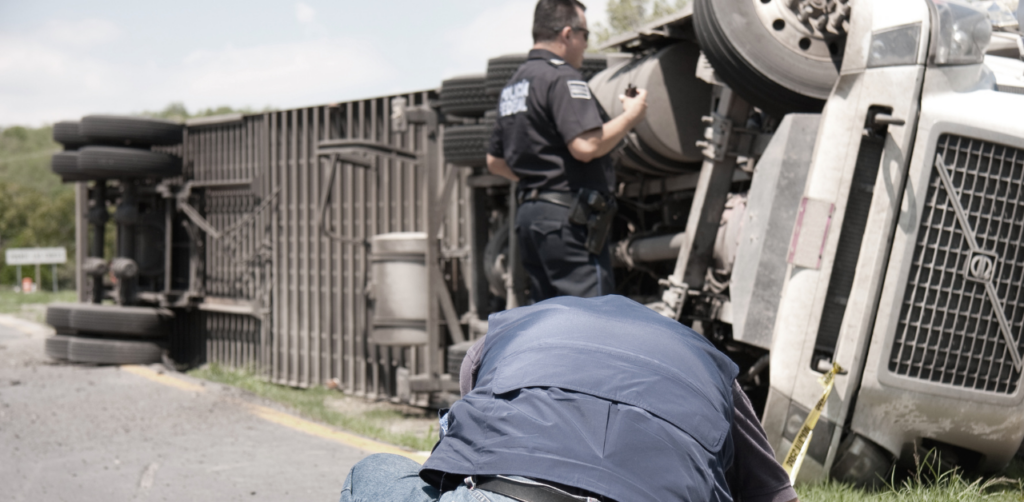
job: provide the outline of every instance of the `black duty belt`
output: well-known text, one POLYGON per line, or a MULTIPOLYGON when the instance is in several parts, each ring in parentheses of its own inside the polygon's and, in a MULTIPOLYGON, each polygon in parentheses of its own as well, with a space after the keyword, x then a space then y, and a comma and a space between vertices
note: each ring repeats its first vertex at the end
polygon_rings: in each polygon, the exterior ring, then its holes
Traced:
POLYGON ((473 476, 472 480, 474 489, 480 489, 506 496, 524 502, 601 502, 610 500, 599 496, 574 495, 555 487, 542 484, 512 479, 502 476, 473 476))
POLYGON ((554 204, 568 208, 572 206, 576 196, 573 192, 569 192, 548 190, 530 189, 532 190, 520 191, 518 194, 518 202, 521 203, 529 201, 542 201, 554 204))

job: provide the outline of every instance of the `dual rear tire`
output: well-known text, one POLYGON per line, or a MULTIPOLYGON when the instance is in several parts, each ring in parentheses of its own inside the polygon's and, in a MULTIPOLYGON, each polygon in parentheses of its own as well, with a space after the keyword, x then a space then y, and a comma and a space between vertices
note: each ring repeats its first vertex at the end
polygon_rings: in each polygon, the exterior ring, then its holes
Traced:
POLYGON ((157 119, 101 115, 84 116, 80 122, 59 122, 53 126, 53 139, 64 145, 65 151, 53 155, 51 169, 66 182, 106 179, 123 179, 164 178, 182 175, 182 163, 179 157, 150 150, 155 146, 177 145, 183 142, 184 128, 181 124, 157 119))
POLYGON ((59 333, 46 340, 45 349, 47 355, 55 360, 94 364, 147 364, 161 361, 166 348, 166 339, 169 323, 174 314, 167 309, 88 304, 53 304, 47 308, 46 321, 59 333))

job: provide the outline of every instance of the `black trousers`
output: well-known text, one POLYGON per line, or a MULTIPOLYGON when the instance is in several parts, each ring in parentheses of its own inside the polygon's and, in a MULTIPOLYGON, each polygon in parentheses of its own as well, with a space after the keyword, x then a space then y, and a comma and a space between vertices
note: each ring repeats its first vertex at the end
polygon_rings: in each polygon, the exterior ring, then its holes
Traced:
POLYGON ((614 293, 614 284, 609 247, 607 242, 600 255, 594 255, 585 250, 586 226, 571 224, 568 220, 569 208, 544 201, 526 201, 517 209, 516 228, 523 265, 530 279, 530 297, 535 302, 559 296, 595 297, 614 293))

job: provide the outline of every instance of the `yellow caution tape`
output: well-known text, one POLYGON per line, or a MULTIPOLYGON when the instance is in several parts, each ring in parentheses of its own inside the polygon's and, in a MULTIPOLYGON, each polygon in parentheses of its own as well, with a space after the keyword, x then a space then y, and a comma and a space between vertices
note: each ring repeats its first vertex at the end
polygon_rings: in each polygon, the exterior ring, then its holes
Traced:
POLYGON ((834 376, 844 370, 835 362, 830 371, 817 380, 824 386, 824 392, 808 415, 795 438, 786 456, 782 465, 785 471, 789 474, 791 483, 795 482, 812 437, 812 432, 816 425, 834 385, 834 376))

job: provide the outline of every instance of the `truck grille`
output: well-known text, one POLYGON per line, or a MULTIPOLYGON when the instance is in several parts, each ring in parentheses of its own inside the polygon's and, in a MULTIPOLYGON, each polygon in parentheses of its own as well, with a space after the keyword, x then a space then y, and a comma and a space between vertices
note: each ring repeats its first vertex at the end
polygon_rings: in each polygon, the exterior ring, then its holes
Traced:
POLYGON ((945 386, 1004 394, 1014 394, 1021 374, 1020 335, 1024 312, 1024 245, 1024 150, 953 135, 942 135, 938 142, 906 291, 888 366, 892 373, 945 386))

